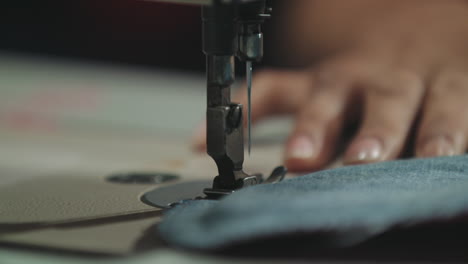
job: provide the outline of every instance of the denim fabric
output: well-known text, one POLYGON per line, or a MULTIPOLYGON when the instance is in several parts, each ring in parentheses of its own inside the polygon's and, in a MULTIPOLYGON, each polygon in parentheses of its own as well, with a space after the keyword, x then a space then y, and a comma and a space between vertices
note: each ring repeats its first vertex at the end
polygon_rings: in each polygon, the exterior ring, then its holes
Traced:
POLYGON ((182 204, 166 212, 163 221, 158 227, 159 234, 163 239, 176 246, 197 249, 213 249, 239 242, 243 242, 264 237, 281 236, 299 232, 313 235, 316 232, 330 231, 334 233, 334 244, 341 245, 353 244, 381 233, 397 225, 413 225, 429 220, 450 218, 468 212, 468 155, 462 156, 405 160, 385 162, 368 165, 350 166, 322 171, 272 184, 259 185, 242 189, 219 201, 197 200, 182 204))

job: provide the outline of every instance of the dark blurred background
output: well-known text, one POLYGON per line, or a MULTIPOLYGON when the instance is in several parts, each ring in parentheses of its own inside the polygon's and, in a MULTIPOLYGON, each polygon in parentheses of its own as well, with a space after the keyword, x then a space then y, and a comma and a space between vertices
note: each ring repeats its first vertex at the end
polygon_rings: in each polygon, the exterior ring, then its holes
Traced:
MULTIPOLYGON (((201 50, 201 33, 200 6, 194 6, 134 0, 80 0, 70 1, 40 0, 38 1, 8 1, 0 4, 0 52, 8 52, 46 56, 54 56, 82 60, 135 65, 149 67, 204 71, 204 56, 201 50)), ((266 38, 265 45, 265 58, 262 64, 275 65, 272 57, 274 40, 273 30, 275 22, 274 18, 267 22, 264 28, 266 38)))

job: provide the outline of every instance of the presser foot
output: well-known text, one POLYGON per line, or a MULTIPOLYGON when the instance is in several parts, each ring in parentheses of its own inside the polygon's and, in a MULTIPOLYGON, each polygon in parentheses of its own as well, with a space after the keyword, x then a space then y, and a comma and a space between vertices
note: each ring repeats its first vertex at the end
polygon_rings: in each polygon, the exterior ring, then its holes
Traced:
MULTIPOLYGON (((216 188, 207 188, 203 191, 206 196, 205 199, 219 199, 227 195, 231 194, 237 190, 245 187, 250 186, 261 184, 275 183, 279 182, 283 180, 287 172, 286 167, 282 166, 277 166, 272 172, 268 178, 264 179, 263 175, 261 174, 246 175, 246 177, 241 178, 237 180, 236 184, 236 188, 232 189, 216 188)), ((214 180, 213 186, 217 186, 217 181, 219 180, 218 175, 214 180)))

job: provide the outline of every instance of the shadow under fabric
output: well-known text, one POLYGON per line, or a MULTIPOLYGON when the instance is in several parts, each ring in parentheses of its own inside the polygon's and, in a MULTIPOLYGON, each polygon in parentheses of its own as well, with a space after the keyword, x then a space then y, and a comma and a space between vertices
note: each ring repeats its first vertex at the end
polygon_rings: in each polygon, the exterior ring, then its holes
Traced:
POLYGON ((446 250, 451 257, 458 259, 467 257, 468 249, 468 155, 460 156, 385 162, 368 165, 350 166, 322 171, 291 179, 275 184, 261 185, 245 188, 219 201, 205 200, 196 200, 187 202, 167 211, 158 229, 159 235, 172 246, 191 249, 214 251, 226 248, 246 249, 250 254, 285 255, 298 253, 301 249, 310 252, 331 248, 353 248, 357 250, 363 245, 387 243, 391 251, 399 247, 410 250, 418 248, 426 252, 432 246, 441 251, 446 250), (458 247, 461 251, 452 251, 458 247))

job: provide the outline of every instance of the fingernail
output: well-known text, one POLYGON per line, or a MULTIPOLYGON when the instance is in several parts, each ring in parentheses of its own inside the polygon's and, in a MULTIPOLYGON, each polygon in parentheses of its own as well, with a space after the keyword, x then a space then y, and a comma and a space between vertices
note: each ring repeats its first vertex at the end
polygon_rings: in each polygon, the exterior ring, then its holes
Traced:
POLYGON ((455 151, 453 146, 446 137, 440 136, 428 140, 421 149, 418 154, 418 156, 424 157, 445 156, 450 156, 455 155, 455 151))
POLYGON ((308 159, 313 158, 316 153, 316 149, 310 137, 304 136, 298 136, 292 140, 288 146, 286 153, 286 158, 289 159, 308 159))
POLYGON ((377 161, 381 159, 382 153, 382 145, 380 141, 376 138, 369 137, 371 138, 364 138, 352 144, 348 150, 345 156, 344 163, 363 163, 377 161))

